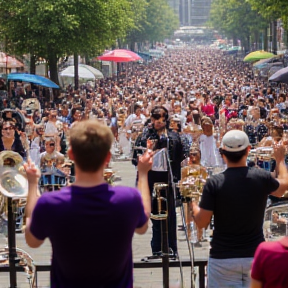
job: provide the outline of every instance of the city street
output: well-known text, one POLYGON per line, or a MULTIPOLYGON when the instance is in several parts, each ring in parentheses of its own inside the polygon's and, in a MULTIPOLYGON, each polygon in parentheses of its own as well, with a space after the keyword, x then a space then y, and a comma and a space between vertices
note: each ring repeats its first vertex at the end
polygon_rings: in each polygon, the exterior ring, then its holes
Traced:
MULTIPOLYGON (((151 269, 148 268, 144 269, 134 269, 134 288, 157 288, 163 287, 162 280, 162 269, 155 268, 151 269)), ((31 249, 25 244, 24 234, 17 234, 17 247, 22 249, 29 253, 35 262, 42 263, 50 263, 51 255, 51 248, 49 240, 45 241, 44 245, 37 249, 31 249)), ((145 235, 134 235, 133 246, 133 254, 134 262, 140 261, 143 257, 151 255, 150 243, 151 237, 151 224, 148 231, 145 235)), ((136 171, 129 161, 124 162, 117 162, 113 164, 113 168, 122 179, 117 185, 121 185, 134 186, 136 171)), ((186 239, 183 231, 178 231, 178 250, 181 259, 188 259, 189 255, 186 239)), ((181 279, 180 274, 180 268, 170 268, 170 279, 171 287, 179 287, 181 279)), ((38 275, 38 288, 49 288, 49 272, 40 272, 38 275)), ((202 248, 196 248, 195 252, 196 258, 205 258, 208 254, 208 243, 204 242, 202 248)), ((18 278, 18 288, 29 288, 28 281, 25 273, 20 272, 17 274, 18 278)), ((9 287, 9 273, 0 273, 0 288, 9 287)), ((187 268, 183 268, 185 287, 190 287, 190 273, 191 269, 186 267, 187 268)), ((0 248, 5 247, 7 241, 3 234, 0 234, 0 248)), ((180 213, 178 213, 178 225, 181 225, 180 213)), ((117 235, 115 235, 115 245, 117 245, 117 235)), ((75 263, 75 265, 85 265, 85 263, 75 263)), ((113 229, 113 227, 107 227, 107 229, 113 229)), ((105 233, 105 231, 100 231, 101 233, 105 233)), ((198 288, 198 282, 196 286, 198 288)))

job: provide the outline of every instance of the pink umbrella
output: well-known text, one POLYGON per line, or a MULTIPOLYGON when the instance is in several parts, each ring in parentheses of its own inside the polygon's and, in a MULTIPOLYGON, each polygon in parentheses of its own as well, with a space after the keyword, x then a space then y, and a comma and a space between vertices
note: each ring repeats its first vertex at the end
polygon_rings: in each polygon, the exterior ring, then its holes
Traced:
POLYGON ((115 49, 115 50, 104 53, 103 55, 98 57, 97 59, 103 61, 122 62, 129 62, 133 61, 142 60, 142 58, 137 54, 129 50, 121 49, 115 49))

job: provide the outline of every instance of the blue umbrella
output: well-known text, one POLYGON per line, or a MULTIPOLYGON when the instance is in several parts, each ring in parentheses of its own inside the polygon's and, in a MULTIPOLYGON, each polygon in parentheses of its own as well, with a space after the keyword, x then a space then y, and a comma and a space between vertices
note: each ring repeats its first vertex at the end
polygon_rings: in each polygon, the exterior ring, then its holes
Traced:
POLYGON ((20 73, 12 73, 8 75, 8 80, 17 81, 21 81, 26 82, 33 83, 40 86, 51 88, 59 88, 59 86, 49 79, 46 78, 42 76, 32 74, 20 73))

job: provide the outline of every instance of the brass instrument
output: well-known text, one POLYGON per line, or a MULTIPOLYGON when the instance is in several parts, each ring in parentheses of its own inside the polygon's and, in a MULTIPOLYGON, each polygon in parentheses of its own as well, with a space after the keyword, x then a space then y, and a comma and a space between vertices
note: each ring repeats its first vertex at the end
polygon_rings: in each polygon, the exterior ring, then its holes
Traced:
POLYGON ((155 183, 153 188, 152 199, 153 202, 151 214, 150 218, 156 220, 166 220, 168 217, 168 205, 167 200, 168 188, 168 184, 162 183, 155 183))
POLYGON ((207 174, 206 170, 202 167, 199 165, 192 164, 181 168, 181 179, 178 184, 178 185, 182 199, 183 202, 189 202, 194 201, 199 202, 200 199, 203 191, 203 188, 206 182, 207 174))
POLYGON ((15 229, 22 231, 24 209, 26 202, 26 198, 28 194, 28 183, 25 171, 23 165, 22 166, 23 161, 22 157, 17 153, 12 151, 2 151, 0 154, 0 169, 1 173, 0 180, 0 210, 2 231, 7 231, 9 247, 0 250, 0 266, 4 265, 5 266, 9 265, 10 281, 10 286, 15 288, 17 284, 16 271, 16 266, 22 266, 27 275, 29 282, 31 288, 34 287, 35 273, 35 267, 32 259, 28 253, 20 249, 16 248, 16 238, 15 229), (20 223, 16 221, 20 219, 20 223))
POLYGON ((18 153, 11 151, 2 151, 0 154, 0 170, 2 169, 1 173, 0 182, 0 193, 6 197, 13 198, 23 198, 27 197, 28 193, 28 183, 24 169, 23 164, 23 159, 18 153))

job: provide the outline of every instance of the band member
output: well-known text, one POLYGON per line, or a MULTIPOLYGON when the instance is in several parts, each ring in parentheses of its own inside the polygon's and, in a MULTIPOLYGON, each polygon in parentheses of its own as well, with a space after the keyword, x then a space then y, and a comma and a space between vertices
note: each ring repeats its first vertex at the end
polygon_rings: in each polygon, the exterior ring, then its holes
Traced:
MULTIPOLYGON (((175 255, 177 251, 176 222, 175 202, 172 182, 177 183, 180 179, 181 162, 184 157, 182 144, 178 133, 168 130, 168 112, 166 108, 162 106, 155 106, 151 111, 151 121, 152 125, 150 129, 145 129, 143 133, 139 135, 135 142, 135 146, 147 147, 147 140, 155 140, 155 145, 154 149, 168 148, 170 161, 173 177, 173 179, 170 179, 170 172, 149 171, 148 178, 150 193, 152 193, 155 182, 169 183, 170 185, 168 194, 169 194, 168 208, 169 212, 168 219, 168 233, 169 246, 175 255)), ((160 221, 154 220, 152 219, 152 237, 151 246, 153 255, 158 255, 161 250, 161 225, 160 221)), ((136 149, 135 148, 133 158, 133 164, 137 166, 137 154, 143 152, 136 149)))
POLYGON ((148 230, 148 221, 151 210, 151 200, 148 187, 147 174, 152 165, 151 153, 147 152, 139 158, 138 169, 140 194, 136 189, 129 187, 114 187, 107 184, 103 179, 104 169, 109 162, 111 156, 110 151, 113 140, 111 129, 92 120, 81 122, 71 129, 70 147, 68 152, 70 159, 74 161, 76 172, 76 180, 74 184, 54 193, 47 193, 38 198, 37 189, 40 173, 30 161, 25 165, 29 186, 29 194, 25 211, 26 217, 26 225, 25 236, 27 244, 35 249, 44 243, 45 238, 49 238, 53 248, 53 254, 51 273, 51 286, 75 288, 84 287, 133 287, 132 239, 135 232, 142 235, 148 230), (94 231, 106 231, 101 235, 96 235, 94 231), (67 242, 67 235, 74 240, 67 242), (87 258, 87 247, 90 247, 89 256, 87 258), (115 245, 115 232, 117 236, 117 245, 115 245), (75 261, 86 265, 75 265, 75 261), (113 229, 106 229, 113 226, 113 229))
MULTIPOLYGON (((194 143, 191 147, 190 151, 189 152, 189 157, 185 159, 182 163, 183 168, 182 166, 181 173, 181 180, 185 180, 186 177, 190 176, 189 174, 189 170, 191 170, 191 165, 196 165, 200 167, 200 174, 202 179, 206 179, 208 175, 207 170, 201 164, 201 153, 200 149, 198 145, 194 143)), ((191 216, 190 210, 191 206, 185 203, 187 205, 184 205, 185 209, 185 215, 186 227, 188 227, 188 235, 190 236, 191 232, 190 225, 190 223, 195 220, 191 216)), ((202 247, 202 244, 200 243, 203 239, 202 238, 203 233, 202 229, 199 229, 196 224, 197 230, 197 236, 198 240, 194 245, 194 247, 202 247)))
POLYGON ((214 215, 214 224, 213 239, 211 243, 210 257, 208 261, 208 287, 227 287, 231 286, 242 287, 249 287, 249 274, 252 260, 256 249, 259 244, 264 241, 263 230, 263 219, 267 201, 268 194, 280 197, 284 194, 288 187, 288 173, 284 161, 284 146, 275 146, 274 150, 276 161, 279 162, 279 179, 274 179, 270 173, 261 169, 247 167, 247 158, 251 147, 249 141, 248 137, 243 131, 235 130, 231 130, 224 135, 221 146, 221 153, 228 168, 222 173, 215 175, 208 179, 203 191, 199 207, 194 203, 192 203, 193 216, 198 227, 203 228, 207 227, 211 220, 212 215, 214 215))

